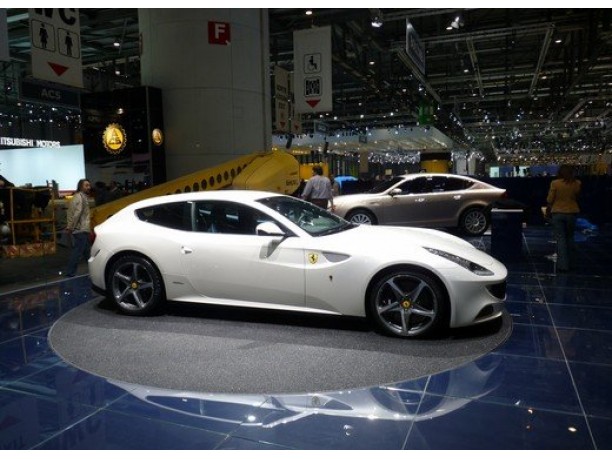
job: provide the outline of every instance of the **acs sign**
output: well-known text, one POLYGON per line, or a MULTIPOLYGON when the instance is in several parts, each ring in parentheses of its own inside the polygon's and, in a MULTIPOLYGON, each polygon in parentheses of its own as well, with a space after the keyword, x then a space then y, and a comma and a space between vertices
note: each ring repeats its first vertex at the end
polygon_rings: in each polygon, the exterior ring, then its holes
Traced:
POLYGON ((222 22, 208 21, 208 40, 209 44, 226 45, 230 44, 231 38, 230 27, 230 23, 222 22))

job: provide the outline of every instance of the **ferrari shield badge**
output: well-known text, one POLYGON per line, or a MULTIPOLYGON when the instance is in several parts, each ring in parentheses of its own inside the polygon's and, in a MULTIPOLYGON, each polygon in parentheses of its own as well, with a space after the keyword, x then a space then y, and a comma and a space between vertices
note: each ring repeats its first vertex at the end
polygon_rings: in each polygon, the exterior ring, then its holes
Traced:
POLYGON ((318 261, 318 254, 314 253, 309 253, 308 255, 308 259, 311 265, 312 264, 316 264, 318 261))

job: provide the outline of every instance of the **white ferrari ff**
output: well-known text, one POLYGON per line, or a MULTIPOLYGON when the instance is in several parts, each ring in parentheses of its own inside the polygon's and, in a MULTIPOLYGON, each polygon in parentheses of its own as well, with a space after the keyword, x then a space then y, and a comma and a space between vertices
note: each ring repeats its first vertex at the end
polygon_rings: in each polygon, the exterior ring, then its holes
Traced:
POLYGON ((267 192, 226 190, 179 194, 147 199, 128 206, 95 228, 96 236, 88 263, 94 289, 104 292, 123 313, 145 316, 165 304, 166 300, 221 305, 367 317, 385 333, 403 337, 426 335, 447 327, 461 327, 494 319, 502 314, 507 272, 503 264, 459 238, 440 231, 425 229, 356 225, 309 203, 292 197, 267 192))

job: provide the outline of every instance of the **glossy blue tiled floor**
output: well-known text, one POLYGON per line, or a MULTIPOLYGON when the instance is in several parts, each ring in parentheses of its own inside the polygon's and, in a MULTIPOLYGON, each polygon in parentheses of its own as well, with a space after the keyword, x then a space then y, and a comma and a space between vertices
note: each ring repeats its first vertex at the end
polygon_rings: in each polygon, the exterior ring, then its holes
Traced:
MULTIPOLYGON (((524 231, 523 258, 506 263, 510 271, 507 308, 515 323, 512 335, 501 347, 473 362, 450 371, 391 386, 329 394, 223 396, 219 394, 180 393, 113 382, 73 368, 53 353, 47 343, 48 328, 64 313, 94 297, 86 276, 2 295, 0 299, 0 449, 506 449, 610 449, 612 445, 612 283, 612 229, 608 228, 580 242, 579 269, 570 275, 555 275, 549 255, 554 251, 549 228, 529 228, 524 231)), ((473 242, 487 249, 490 237, 486 236, 473 242)))

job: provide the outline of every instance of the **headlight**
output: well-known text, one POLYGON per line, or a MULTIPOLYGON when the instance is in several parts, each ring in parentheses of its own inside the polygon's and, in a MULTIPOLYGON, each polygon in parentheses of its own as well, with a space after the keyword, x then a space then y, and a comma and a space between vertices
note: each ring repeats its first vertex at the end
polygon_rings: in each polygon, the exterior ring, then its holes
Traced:
POLYGON ((437 249, 430 248, 424 247, 424 249, 431 253, 444 258, 457 264, 468 270, 473 273, 480 276, 490 276, 495 274, 486 268, 468 260, 453 254, 437 249))

